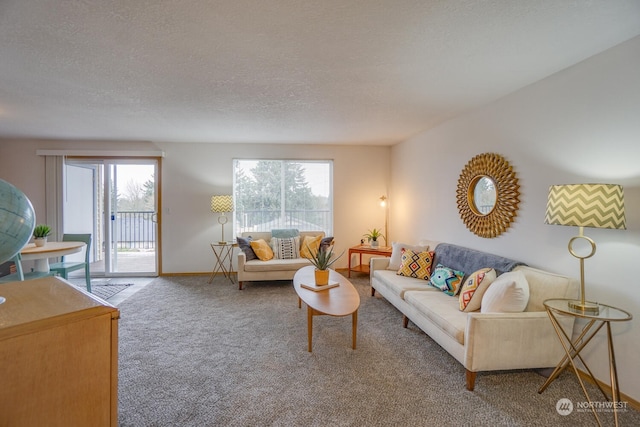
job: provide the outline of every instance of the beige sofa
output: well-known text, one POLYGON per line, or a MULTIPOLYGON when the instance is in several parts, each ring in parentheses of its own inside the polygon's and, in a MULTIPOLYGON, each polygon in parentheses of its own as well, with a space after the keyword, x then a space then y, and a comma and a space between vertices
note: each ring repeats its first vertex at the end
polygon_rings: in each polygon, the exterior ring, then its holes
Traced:
MULTIPOLYGON (((292 280, 294 275, 298 269, 312 264, 306 258, 287 259, 275 259, 264 261, 257 259, 251 260, 247 260, 244 252, 239 250, 237 261, 237 273, 239 289, 243 290, 243 282, 250 281, 292 280)), ((253 240, 264 239, 268 244, 271 239, 271 232, 243 232, 240 236, 246 238, 251 236, 253 240)), ((303 242, 305 236, 320 236, 324 237, 324 232, 320 231, 300 231, 300 241, 303 242)))
MULTIPOLYGON (((508 313, 460 312, 458 297, 452 297, 429 285, 426 280, 398 275, 396 270, 388 269, 390 258, 372 258, 370 262, 370 276, 373 296, 378 292, 404 315, 404 327, 410 320, 447 351, 466 368, 466 388, 473 391, 477 372, 482 371, 545 368, 555 366, 563 356, 564 352, 543 305, 544 300, 552 298, 574 298, 578 296, 579 285, 577 280, 522 265, 514 266, 513 271, 522 270, 528 283, 530 295, 524 312, 508 313)), ((438 242, 427 241, 430 250, 435 252, 434 266, 441 261, 445 265, 469 274, 483 267, 495 267, 491 265, 474 265, 472 260, 479 255, 488 263, 494 256, 469 249, 445 244, 448 248, 447 260, 439 259, 439 248, 446 248, 438 242), (456 252, 463 263, 455 265, 456 252)), ((574 317, 565 317, 560 320, 564 330, 572 330, 574 317)))

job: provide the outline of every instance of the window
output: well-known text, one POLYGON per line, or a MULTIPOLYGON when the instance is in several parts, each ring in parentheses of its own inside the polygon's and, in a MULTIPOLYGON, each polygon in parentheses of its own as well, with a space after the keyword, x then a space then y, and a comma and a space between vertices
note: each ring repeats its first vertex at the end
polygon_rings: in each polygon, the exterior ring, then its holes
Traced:
POLYGON ((332 193, 332 161, 270 160, 257 160, 235 159, 234 164, 234 199, 235 203, 234 220, 234 229, 238 234, 247 231, 268 231, 279 228, 295 228, 299 230, 320 230, 332 236, 333 226, 332 193))

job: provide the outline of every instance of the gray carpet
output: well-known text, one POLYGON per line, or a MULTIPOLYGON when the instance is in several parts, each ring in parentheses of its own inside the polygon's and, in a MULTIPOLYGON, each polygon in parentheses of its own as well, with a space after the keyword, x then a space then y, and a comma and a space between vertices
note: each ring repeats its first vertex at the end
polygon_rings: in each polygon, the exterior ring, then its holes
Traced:
MULTIPOLYGON (((575 404, 586 401, 572 373, 566 371, 541 395, 536 392, 545 379, 532 371, 478 373, 475 392, 465 390, 465 369, 413 324, 403 329, 401 314, 381 297, 371 297, 366 277, 352 280, 360 292, 361 304, 359 313, 357 350, 351 350, 351 318, 315 317, 313 353, 307 353, 306 310, 297 308, 297 298, 290 282, 247 282, 243 292, 221 276, 208 285, 206 276, 157 279, 120 304, 119 419, 121 426, 458 426, 561 426, 596 425, 592 413, 575 410, 569 415, 561 417, 555 409, 560 398, 569 398, 575 404)), ((621 425, 640 425, 640 413, 629 408, 620 415, 621 425)), ((612 424, 612 414, 600 413, 602 423, 612 424)), ((592 399, 603 401, 596 388, 589 386, 592 399)))

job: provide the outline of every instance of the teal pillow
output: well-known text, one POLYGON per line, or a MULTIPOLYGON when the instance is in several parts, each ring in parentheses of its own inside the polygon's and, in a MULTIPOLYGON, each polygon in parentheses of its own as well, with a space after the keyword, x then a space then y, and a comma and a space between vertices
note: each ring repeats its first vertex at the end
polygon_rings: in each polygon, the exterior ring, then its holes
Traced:
POLYGON ((298 237, 300 234, 298 229, 274 229, 271 231, 272 237, 279 238, 289 238, 298 237))
POLYGON ((461 288, 462 281, 465 273, 461 271, 457 271, 439 264, 437 264, 435 269, 432 274, 430 280, 431 285, 439 289, 448 295, 455 296, 461 288))

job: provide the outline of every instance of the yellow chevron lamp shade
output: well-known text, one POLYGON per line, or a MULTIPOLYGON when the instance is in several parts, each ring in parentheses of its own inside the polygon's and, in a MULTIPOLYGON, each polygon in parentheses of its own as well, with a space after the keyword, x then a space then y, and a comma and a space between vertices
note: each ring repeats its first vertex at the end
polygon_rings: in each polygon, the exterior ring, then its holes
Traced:
POLYGON ((226 212, 232 212, 234 209, 233 203, 233 199, 232 195, 215 195, 211 197, 211 212, 217 212, 221 213, 226 212))
POLYGON ((545 224, 566 225, 585 227, 621 229, 626 229, 623 190, 622 186, 613 184, 575 184, 573 185, 555 185, 550 187, 549 192, 545 218, 545 224))
POLYGON ((592 257, 596 251, 596 245, 594 241, 583 234, 583 227, 619 229, 626 229, 623 191, 622 186, 611 184, 574 184, 572 185, 555 185, 550 187, 548 197, 545 219, 545 224, 579 226, 579 234, 571 239, 568 246, 569 252, 580 261, 580 300, 569 301, 568 306, 573 310, 579 313, 599 314, 599 304, 586 301, 585 294, 584 267, 584 259, 592 257), (574 243, 578 240, 585 240, 590 246, 591 252, 587 254, 574 250, 574 243))
POLYGON ((222 239, 217 243, 222 244, 227 244, 227 243, 224 237, 224 225, 227 223, 228 219, 223 213, 234 211, 233 196, 231 195, 215 195, 211 197, 211 211, 217 213, 222 213, 218 218, 218 222, 222 225, 222 239))

